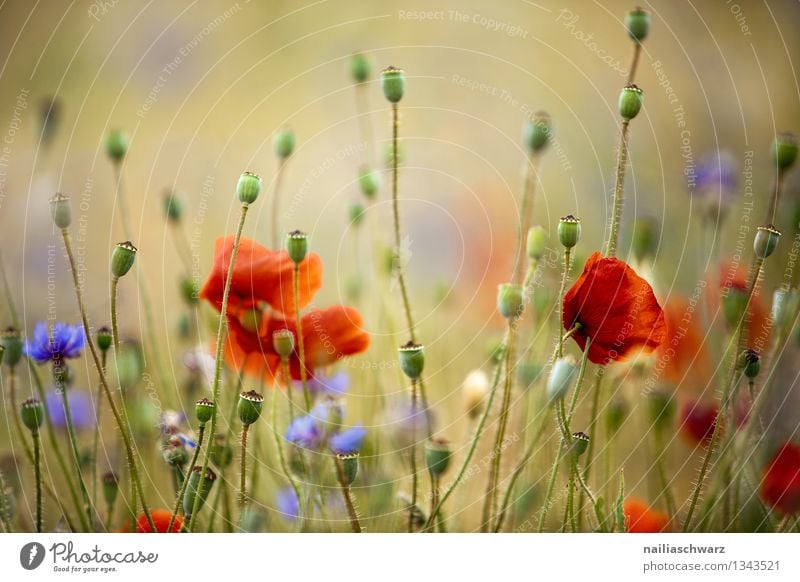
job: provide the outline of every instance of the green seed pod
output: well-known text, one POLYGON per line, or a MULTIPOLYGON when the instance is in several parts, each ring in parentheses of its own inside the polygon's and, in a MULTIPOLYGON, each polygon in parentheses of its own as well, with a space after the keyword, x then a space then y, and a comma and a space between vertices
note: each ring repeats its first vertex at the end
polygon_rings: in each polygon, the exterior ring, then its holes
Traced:
POLYGON ((118 130, 112 130, 109 134, 106 140, 106 151, 113 162, 120 162, 125 157, 128 147, 128 139, 125 134, 118 130))
POLYGON ((577 372, 577 368, 574 357, 568 355, 557 359, 553 365, 548 380, 546 390, 548 400, 551 405, 555 405, 563 399, 569 391, 573 380, 577 372))
POLYGON ((306 257, 308 250, 308 236, 300 230, 295 230, 287 234, 286 241, 286 248, 291 259, 296 265, 302 262, 306 257))
POLYGON ((126 241, 117 244, 112 252, 111 265, 111 273, 116 278, 121 278, 129 272, 135 261, 137 249, 130 241, 126 241))
POLYGON ((575 247, 580 239, 581 231, 581 224, 579 219, 570 214, 560 219, 557 231, 560 242, 566 248, 571 248, 575 247))
POLYGON ((533 119, 526 120, 523 129, 523 141, 525 145, 531 153, 537 153, 543 151, 550 142, 552 131, 552 124, 550 116, 545 112, 540 111, 534 114, 533 119))
POLYGON ((355 226, 359 226, 363 221, 365 210, 363 205, 357 202, 352 204, 351 204, 348 210, 350 222, 355 226))
POLYGON ((287 159, 293 153, 296 143, 296 139, 294 133, 290 130, 286 129, 276 133, 273 138, 273 148, 276 156, 283 160, 287 159))
POLYGON ((359 465, 359 453, 354 453, 345 455, 337 454, 336 457, 341 468, 342 478, 344 482, 344 485, 349 486, 354 482, 357 476, 359 465))
POLYGON ((623 119, 629 121, 636 117, 641 109, 643 101, 643 91, 633 84, 624 87, 619 98, 619 112, 623 119))
POLYGON ((10 368, 15 367, 21 359, 23 352, 24 342, 20 331, 11 326, 0 332, 0 344, 4 349, 3 363, 10 368))
POLYGON ((424 367, 425 358, 424 355, 424 346, 410 341, 399 348, 399 358, 401 369, 409 379, 415 380, 420 377, 424 367))
POLYGON ((248 426, 256 422, 260 416, 263 406, 263 398, 261 394, 251 390, 251 391, 240 393, 239 400, 237 406, 237 410, 239 418, 243 425, 248 426))
POLYGON ((542 226, 537 225, 529 228, 527 239, 527 255, 530 260, 539 261, 543 256, 546 250, 549 239, 549 236, 547 232, 542 226))
POLYGON ((606 415, 606 424, 609 434, 613 435, 618 431, 628 414, 629 408, 627 400, 623 396, 619 395, 611 399, 607 408, 606 415))
POLYGON ((68 196, 62 193, 56 193, 54 197, 50 199, 50 207, 52 219, 57 227, 61 229, 65 229, 69 227, 71 222, 71 209, 70 200, 68 196))
POLYGON ((451 450, 449 442, 445 439, 439 438, 435 438, 425 443, 425 459, 428 470, 434 477, 441 477, 447 470, 449 466, 451 458, 451 450))
POLYGON ((391 66, 382 71, 381 80, 382 89, 386 99, 392 103, 397 103, 403 98, 404 90, 404 70, 391 66))
POLYGON ((182 204, 180 199, 178 196, 176 191, 170 188, 165 191, 163 195, 163 206, 166 220, 174 224, 179 223, 182 215, 182 204))
POLYGON ((289 329, 281 329, 273 332, 273 346, 277 354, 283 359, 289 358, 294 351, 295 344, 294 341, 294 335, 289 329))
POLYGON ((524 308, 524 296, 522 286, 517 284, 506 283, 498 286, 497 304, 498 310, 505 319, 510 320, 518 319, 522 315, 524 308))
POLYGON ((181 439, 176 436, 172 436, 163 446, 162 451, 162 456, 165 462, 172 467, 183 467, 189 460, 189 454, 181 439))
POLYGON ((350 71, 354 81, 359 84, 366 82, 369 78, 371 71, 371 65, 368 58, 364 55, 360 53, 356 53, 351 56, 350 63, 350 71))
POLYGON ((201 483, 202 466, 195 466, 188 477, 188 481, 183 500, 183 508, 186 519, 191 519, 195 500, 199 492, 200 500, 198 510, 201 510, 207 499, 211 489, 217 477, 212 469, 208 468, 201 483))
POLYGON ((779 133, 775 138, 773 145, 773 158, 779 172, 784 172, 790 169, 794 164, 798 155, 798 136, 791 133, 779 133))
POLYGON ((107 352, 110 348, 113 340, 112 330, 106 326, 101 326, 97 331, 95 336, 97 345, 99 349, 103 352, 107 352))
POLYGON ((625 22, 630 38, 636 42, 643 42, 649 33, 650 21, 650 14, 640 7, 636 7, 636 8, 628 12, 626 16, 625 22))
POLYGON ((770 224, 765 226, 759 226, 754 241, 754 249, 756 257, 763 260, 770 256, 775 250, 778 244, 781 233, 775 226, 770 224))
POLYGON ((199 289, 197 283, 192 278, 184 277, 179 282, 181 296, 188 305, 193 305, 197 302, 199 295, 199 289))
POLYGON ((358 182, 361 190, 367 199, 373 199, 380 188, 380 174, 376 171, 366 166, 362 166, 359 171, 358 182))
POLYGON ((24 425, 34 434, 38 433, 39 429, 43 424, 45 417, 45 411, 42 402, 35 398, 31 398, 22 402, 20 413, 21 419, 24 425))
POLYGON ((573 439, 570 448, 570 454, 576 459, 585 453, 588 447, 590 438, 585 432, 577 432, 572 435, 573 439))
POLYGON ((101 479, 102 483, 102 492, 105 502, 108 507, 113 506, 117 497, 119 490, 119 480, 117 475, 114 471, 109 471, 102 475, 101 479))
POLYGON ((237 184, 236 192, 240 201, 243 205, 248 205, 254 203, 259 196, 262 182, 260 176, 251 172, 245 172, 241 174, 237 184))
POLYGON ((220 433, 215 436, 210 453, 210 459, 214 464, 217 467, 222 470, 228 467, 232 463, 234 456, 234 450, 227 437, 227 435, 220 433))
POLYGON ((659 428, 663 428, 667 426, 673 421, 676 410, 676 403, 670 392, 665 389, 657 388, 650 391, 647 395, 647 402, 649 418, 655 427, 659 428))
POLYGON ((743 370, 745 376, 751 379, 753 379, 757 377, 760 371, 761 364, 760 363, 760 355, 756 350, 750 349, 744 349, 739 356, 738 364, 739 368, 743 370))
POLYGON ((206 398, 201 399, 196 401, 195 410, 197 421, 202 425, 211 420, 215 406, 214 402, 211 401, 206 398))
POLYGON ((632 253, 635 259, 640 262, 647 258, 654 256, 656 248, 658 242, 656 236, 657 226, 653 218, 645 217, 641 217, 634 220, 632 239, 632 253))
POLYGON ((747 294, 745 290, 737 287, 728 287, 721 297, 723 312, 726 322, 730 328, 734 328, 738 323, 744 314, 747 302, 747 294))

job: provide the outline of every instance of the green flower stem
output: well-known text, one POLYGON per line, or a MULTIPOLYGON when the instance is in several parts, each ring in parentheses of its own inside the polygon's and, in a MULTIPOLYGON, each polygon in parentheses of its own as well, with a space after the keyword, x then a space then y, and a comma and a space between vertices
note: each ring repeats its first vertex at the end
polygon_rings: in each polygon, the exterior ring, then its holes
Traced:
POLYGON ((359 520, 358 515, 353 502, 351 489, 350 485, 346 481, 341 462, 335 454, 333 458, 336 470, 337 477, 342 493, 349 517, 351 528, 354 533, 362 533, 362 529, 359 520))
POLYGON ((86 485, 82 475, 80 459, 80 453, 78 447, 70 405, 68 400, 67 387, 62 385, 57 387, 61 391, 62 402, 64 409, 67 431, 75 465, 76 478, 80 488, 80 492, 83 500, 83 510, 86 514, 88 522, 92 524, 92 506, 86 485))
POLYGON ((281 157, 278 162, 278 166, 275 177, 272 201, 272 225, 271 234, 272 248, 276 249, 280 248, 280 228, 279 213, 281 189, 287 161, 287 158, 281 157))
POLYGON ((372 127, 370 120, 368 106, 368 85, 365 83, 357 83, 355 86, 355 99, 360 131, 362 139, 366 147, 367 153, 367 161, 371 168, 373 161, 374 148, 373 143, 374 141, 372 127))
POLYGON ((104 391, 116 422, 122 436, 130 471, 141 501, 144 514, 152 531, 157 531, 146 503, 138 473, 137 463, 132 444, 132 437, 129 433, 129 427, 125 427, 112 395, 94 342, 86 313, 84 301, 73 252, 69 233, 67 229, 62 229, 62 236, 71 270, 78 304, 86 339, 88 345, 104 391))
POLYGON ((627 85, 633 84, 634 80, 640 57, 641 49, 641 43, 638 41, 634 41, 634 49, 631 63, 627 80, 627 85))
MULTIPOLYGON (((732 337, 732 344, 737 350, 732 355, 730 362, 728 376, 722 389, 719 411, 727 410, 730 392, 734 382, 738 363, 739 347, 742 341, 744 324, 747 319, 747 315, 763 264, 763 259, 756 258, 753 266, 751 279, 749 283, 744 310, 738 321, 732 337)), ((722 422, 716 421, 714 425, 711 441, 706 449, 699 475, 692 493, 688 512, 682 528, 683 533, 690 531, 691 521, 700 495, 707 471, 712 459, 719 439, 722 432, 722 422)))
MULTIPOLYGON (((599 366, 596 372, 590 412, 590 420, 587 431, 590 435, 596 432, 595 429, 598 425, 599 416, 600 400, 603 384, 603 379, 605 374, 606 366, 599 366)), ((594 464, 594 444, 598 439, 594 438, 590 438, 585 456, 586 460, 582 477, 585 482, 588 483, 591 469, 594 464)), ((577 519, 579 530, 582 526, 584 495, 582 491, 579 496, 579 506, 577 519)))
POLYGON ((13 533, 13 526, 12 528, 9 512, 9 500, 7 492, 7 486, 1 470, 0 473, 0 523, 2 523, 5 529, 5 533, 13 533))
MULTIPOLYGON (((214 373, 212 384, 212 401, 216 403, 219 399, 220 379, 222 363, 222 351, 224 338, 226 334, 227 320, 227 308, 234 267, 248 209, 248 204, 243 202, 239 222, 236 232, 230 262, 228 268, 220 312, 216 343, 214 373)), ((189 526, 190 532, 194 529, 200 505, 202 489, 205 485, 205 480, 201 478, 197 493, 194 500, 191 522, 189 526)), ((212 409, 210 424, 210 440, 216 435, 217 406, 212 409)), ((212 447, 208 446, 205 452, 201 473, 201 477, 204 477, 207 471, 212 447)))
POLYGON ((516 320, 509 320, 507 334, 508 340, 505 351, 505 380, 497 431, 494 446, 492 450, 492 463, 490 468, 484 500, 481 523, 481 532, 487 532, 492 524, 497 511, 497 502, 500 467, 510 406, 513 371, 514 347, 516 320))
POLYGON ((308 385, 304 343, 301 313, 299 299, 299 264, 295 264, 293 275, 293 285, 295 308, 296 331, 302 386, 305 405, 305 412, 309 413, 311 409, 311 400, 308 385))
POLYGON ((32 432, 34 455, 34 464, 36 495, 36 529, 37 533, 42 533, 43 529, 43 514, 42 491, 41 460, 41 439, 38 431, 32 432))
POLYGON ((663 429, 657 426, 654 431, 654 440, 656 455, 656 467, 661 491, 661 495, 664 499, 669 517, 673 519, 677 511, 673 494, 670 485, 670 481, 668 477, 665 463, 665 459, 667 448, 664 440, 663 429))
POLYGON ((612 218, 609 239, 606 247, 605 254, 608 258, 616 256, 619 232, 619 228, 621 220, 624 200, 624 182, 628 157, 628 136, 629 120, 623 118, 620 135, 617 166, 614 190, 612 218))
MULTIPOLYGON (((277 426, 277 402, 276 395, 278 391, 277 387, 274 387, 272 397, 272 431, 274 438, 275 445, 282 471, 293 490, 295 494, 299 504, 302 498, 300 488, 297 482, 294 478, 287 464, 284 448, 277 426)), ((286 385, 287 395, 291 393, 292 388, 289 373, 289 369, 288 358, 282 358, 282 367, 284 380, 286 385)), ((304 512, 299 512, 298 520, 303 518, 304 512)), ((292 405, 290 400, 290 415, 292 405)))
POLYGON ((176 497, 176 501, 174 507, 168 526, 167 531, 171 532, 178 513, 182 504, 183 498, 189 481, 189 477, 197 463, 198 457, 203 444, 205 432, 205 423, 200 423, 198 430, 198 440, 190 463, 185 477, 182 482, 176 497))
POLYGON ((764 224, 771 224, 775 222, 775 216, 784 188, 785 176, 786 172, 779 169, 775 182, 773 195, 770 199, 770 203, 764 224))
MULTIPOLYGON (((437 505, 431 513, 424 527, 424 531, 429 532, 444 504, 463 479, 468 469, 477 448, 479 442, 496 394, 503 366, 498 364, 495 368, 490 386, 489 395, 485 407, 476 427, 474 436, 469 446, 467 453, 456 477, 452 483, 447 489, 437 505)), ((508 338, 506 337, 500 351, 500 357, 504 356, 507 346, 508 338)))
MULTIPOLYGON (((95 398, 94 408, 96 420, 93 435, 92 470, 92 503, 93 507, 97 508, 97 502, 98 480, 97 476, 98 464, 98 454, 99 446, 102 392, 99 386, 95 398)), ((102 351, 101 360, 104 372, 107 367, 107 351, 102 351)))
MULTIPOLYGON (((563 313, 564 301, 564 296, 566 289, 566 284, 569 276, 571 256, 571 247, 566 247, 564 253, 564 269, 562 275, 558 297, 559 299, 559 315, 563 313)), ((559 333, 558 356, 559 357, 563 356, 563 345, 565 341, 564 328, 563 324, 559 321, 559 333)))
POLYGON ((249 430, 249 425, 246 424, 242 426, 241 435, 241 453, 240 476, 240 482, 239 505, 240 513, 243 512, 247 502, 246 481, 246 469, 247 447, 247 438, 249 430))
POLYGON ((512 281, 516 284, 521 284, 523 279, 525 260, 526 239, 531 222, 536 182, 536 177, 538 174, 538 168, 541 157, 538 152, 532 152, 526 165, 526 169, 520 206, 520 222, 519 229, 517 233, 516 255, 514 269, 512 275, 512 281))
MULTIPOLYGON (((418 485, 417 464, 417 455, 416 428, 413 420, 411 428, 410 463, 412 482, 411 504, 409 508, 408 523, 408 533, 413 532, 414 515, 416 510, 418 485)), ((416 414, 417 402, 417 383, 416 379, 412 379, 412 384, 411 407, 412 414, 416 414)))

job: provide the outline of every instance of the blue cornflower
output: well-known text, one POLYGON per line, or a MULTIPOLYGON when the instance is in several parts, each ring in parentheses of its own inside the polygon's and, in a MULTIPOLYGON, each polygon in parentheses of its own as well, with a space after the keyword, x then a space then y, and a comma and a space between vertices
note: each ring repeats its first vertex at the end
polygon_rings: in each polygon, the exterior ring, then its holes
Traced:
POLYGON ((285 435, 286 440, 298 446, 308 449, 317 449, 321 445, 323 437, 323 431, 317 418, 311 415, 304 416, 295 418, 290 424, 285 435))
POLYGON ((367 432, 366 429, 359 425, 344 430, 331 436, 329 443, 331 451, 336 454, 347 455, 359 452, 367 432))
POLYGON ((25 342, 24 353, 38 363, 43 363, 49 361, 59 364, 65 359, 78 357, 85 345, 86 338, 82 325, 72 325, 56 322, 52 328, 52 334, 50 334, 46 323, 38 322, 34 328, 33 337, 25 342))
POLYGON ((289 521, 293 521, 299 515, 299 502, 293 488, 288 487, 278 491, 276 498, 276 505, 283 518, 289 521))
POLYGON ((351 454, 359 451, 367 432, 360 424, 340 431, 340 422, 342 415, 341 405, 335 401, 326 401, 315 406, 310 414, 296 418, 290 423, 285 436, 286 440, 297 446, 311 450, 318 450, 327 443, 332 452, 340 454, 351 454))
MULTIPOLYGON (((346 394, 349 388, 350 378, 348 374, 344 372, 340 372, 332 376, 325 376, 321 374, 317 374, 307 382, 307 387, 311 395, 316 396, 329 396, 335 398, 341 398, 346 394)), ((302 382, 298 381, 293 381, 294 387, 299 390, 302 390, 302 382)))
MULTIPOLYGON (((78 430, 95 426, 94 404, 91 397, 88 393, 77 390, 67 390, 67 396, 74 428, 78 430)), ((45 395, 45 405, 49 416, 53 425, 58 428, 66 428, 67 425, 66 420, 63 401, 61 393, 55 390, 48 390, 45 395)))

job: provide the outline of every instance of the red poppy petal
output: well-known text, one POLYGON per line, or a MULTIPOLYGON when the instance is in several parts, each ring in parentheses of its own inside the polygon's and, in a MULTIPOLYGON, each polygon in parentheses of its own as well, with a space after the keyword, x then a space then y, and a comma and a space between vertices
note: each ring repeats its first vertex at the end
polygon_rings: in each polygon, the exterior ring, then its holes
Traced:
MULTIPOLYGON (((171 511, 164 509, 152 509, 150 513, 155 529, 155 533, 168 533, 169 523, 172 515, 171 511)), ((154 533, 145 514, 141 513, 137 516, 136 525, 136 533, 154 533)), ((182 519, 179 514, 175 519, 171 532, 176 533, 180 531, 182 526, 182 519)))
POLYGON ((665 513, 650 508, 647 503, 639 499, 634 498, 625 501, 623 508, 627 523, 629 533, 657 533, 665 531, 669 523, 669 516, 665 513))
POLYGON ((800 511, 800 446, 791 442, 787 442, 780 447, 765 470, 761 484, 760 491, 762 498, 771 506, 786 514, 791 514, 800 511))

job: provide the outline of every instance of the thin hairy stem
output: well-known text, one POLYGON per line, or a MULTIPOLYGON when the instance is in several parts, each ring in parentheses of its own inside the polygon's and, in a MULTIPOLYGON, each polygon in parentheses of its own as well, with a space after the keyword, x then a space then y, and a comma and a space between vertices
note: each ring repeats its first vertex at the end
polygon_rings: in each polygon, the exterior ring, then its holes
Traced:
POLYGON ((88 491, 81 470, 81 465, 80 452, 78 448, 74 425, 66 387, 62 385, 57 387, 61 394, 65 417, 67 431, 74 462, 77 481, 79 485, 81 494, 83 501, 83 510, 86 514, 88 522, 92 524, 92 507, 88 491))
POLYGON ((33 441, 34 468, 36 493, 36 529, 37 533, 42 533, 43 529, 43 513, 42 490, 41 461, 41 439, 38 431, 34 431, 32 435, 33 441))
POLYGON ((299 264, 295 264, 293 275, 293 286, 295 307, 296 329, 301 378, 306 413, 309 413, 311 409, 311 399, 308 387, 308 375, 306 367, 304 342, 301 313, 299 299, 299 264))
POLYGON ((620 134, 617 165, 614 190, 613 206, 610 233, 605 253, 606 257, 612 257, 616 256, 621 218, 623 209, 624 199, 624 182, 628 158, 628 137, 629 119, 623 119, 620 134))
POLYGON ((351 528, 354 533, 362 533, 362 529, 359 520, 358 515, 353 502, 351 488, 346 479, 342 465, 342 464, 338 457, 335 454, 333 457, 338 480, 348 514, 351 528))
POLYGON ((283 182, 283 178, 287 161, 287 158, 281 157, 278 162, 278 166, 275 177, 272 201, 271 232, 272 249, 278 249, 280 244, 280 219, 279 215, 281 188, 283 182))
MULTIPOLYGON (((414 516, 417 504, 418 481, 417 468, 417 457, 416 429, 415 422, 411 422, 411 429, 410 463, 412 482, 411 504, 409 508, 408 523, 408 531, 410 534, 413 530, 414 516)), ((417 383, 416 379, 412 379, 411 408, 412 414, 416 414, 417 404, 417 383)))

